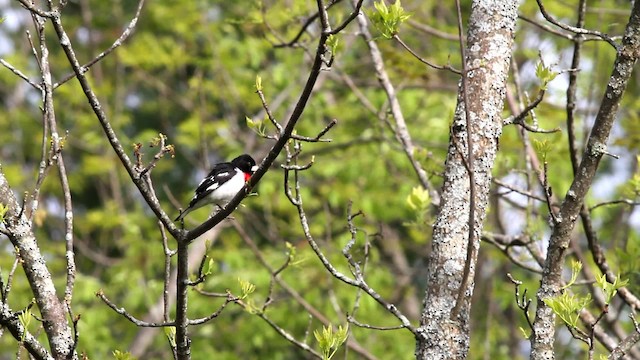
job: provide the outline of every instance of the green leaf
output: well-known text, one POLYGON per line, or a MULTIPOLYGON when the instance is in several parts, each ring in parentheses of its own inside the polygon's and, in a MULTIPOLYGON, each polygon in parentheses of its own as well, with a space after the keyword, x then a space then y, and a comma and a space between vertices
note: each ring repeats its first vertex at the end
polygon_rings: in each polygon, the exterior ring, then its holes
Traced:
POLYGON ((20 340, 24 341, 26 334, 27 334, 29 325, 33 317, 31 313, 31 312, 30 308, 25 309, 22 313, 18 314, 19 321, 22 326, 23 326, 24 330, 22 334, 22 339, 20 340))
POLYGON ((176 347, 176 343, 175 339, 176 333, 176 329, 174 326, 170 326, 168 327, 164 327, 164 331, 166 336, 170 343, 172 347, 176 347))
POLYGON ((327 40, 327 45, 330 49, 331 50, 331 54, 335 55, 337 52, 338 47, 339 43, 339 39, 337 35, 330 35, 327 40))
POLYGON ((561 295, 551 298, 543 299, 544 303, 548 306, 567 324, 572 327, 576 328, 580 311, 591 301, 591 295, 587 294, 586 296, 580 297, 565 291, 561 295))
POLYGON ((606 278, 605 274, 601 275, 596 277, 596 281, 599 286, 602 290, 605 297, 605 303, 609 304, 610 302, 617 293, 617 290, 625 286, 629 283, 629 279, 621 280, 619 273, 615 279, 613 283, 609 283, 606 278))
POLYGON ((203 274, 206 276, 212 274, 214 267, 215 262, 213 259, 209 258, 205 265, 203 269, 203 274))
POLYGON ((429 191, 419 186, 413 188, 411 194, 407 197, 406 201, 409 207, 414 210, 419 211, 423 210, 429 207, 431 201, 429 191))
POLYGON ((367 13, 373 25, 381 34, 385 38, 389 39, 398 33, 400 25, 410 17, 410 14, 406 13, 402 7, 400 0, 398 0, 389 7, 382 0, 378 2, 374 2, 374 7, 376 11, 371 11, 367 13))
POLYGON ((119 350, 114 350, 112 353, 114 358, 117 360, 135 360, 136 358, 129 352, 123 352, 119 350))
POLYGON ((241 287, 241 294, 240 299, 244 299, 249 295, 255 291, 256 287, 255 285, 245 280, 238 278, 238 281, 241 287))
POLYGON ((258 91, 262 91, 263 89, 262 83, 262 79, 260 75, 256 75, 255 84, 256 90, 258 91))
POLYGON ((332 358, 338 349, 346 340, 348 336, 348 327, 338 326, 337 332, 334 332, 333 327, 330 323, 329 326, 325 327, 323 325, 322 332, 314 329, 314 336, 316 339, 323 355, 323 360, 328 360, 332 358))
POLYGON ((546 89, 548 83, 555 79, 559 73, 552 70, 548 67, 541 61, 536 65, 536 77, 541 81, 542 85, 542 87, 546 89))
POLYGON ((265 122, 268 121, 268 117, 266 117, 266 115, 264 120, 254 120, 251 118, 247 116, 245 116, 245 120, 248 127, 254 131, 256 133, 262 137, 266 137, 266 129, 265 122))
POLYGON ((9 207, 8 206, 1 203, 0 204, 0 223, 2 223, 5 221, 4 217, 9 209, 9 207))
POLYGON ((553 149, 552 143, 545 139, 541 141, 536 139, 533 139, 534 146, 536 150, 536 151, 544 161, 546 161, 548 153, 553 149))
POLYGON ((563 290, 566 289, 575 283, 580 272, 582 268, 582 264, 580 261, 572 260, 571 266, 572 270, 572 274, 571 279, 564 287, 562 287, 563 290))

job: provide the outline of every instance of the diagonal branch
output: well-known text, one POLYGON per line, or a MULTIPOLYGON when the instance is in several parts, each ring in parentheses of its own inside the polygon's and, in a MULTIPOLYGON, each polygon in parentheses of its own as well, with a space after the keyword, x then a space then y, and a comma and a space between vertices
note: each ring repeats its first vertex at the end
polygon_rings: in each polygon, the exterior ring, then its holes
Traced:
POLYGON ((428 190, 434 205, 440 204, 440 196, 429 180, 425 171, 415 157, 415 148, 406 124, 397 95, 396 90, 389 77, 385 69, 382 54, 377 46, 369 29, 367 20, 363 13, 359 15, 358 21, 360 32, 369 49, 370 55, 374 64, 376 75, 380 84, 387 96, 390 106, 391 113, 396 123, 395 133, 420 182, 423 187, 428 190))
MULTIPOLYGON (((185 241, 191 241, 204 233, 204 232, 218 224, 229 215, 239 204, 242 200, 256 185, 268 170, 289 140, 297 123, 300 119, 308 101, 310 98, 317 80, 321 72, 324 61, 324 55, 327 51, 326 43, 332 31, 328 27, 328 21, 322 20, 323 30, 319 39, 313 63, 311 67, 307 81, 299 98, 286 124, 280 134, 278 139, 260 164, 258 170, 252 175, 250 179, 241 191, 222 209, 204 223, 185 234, 185 241)), ((326 19, 326 11, 320 4, 321 14, 321 19, 326 19)), ((358 12, 359 8, 354 11, 358 12)))
POLYGON ((635 2, 631 14, 620 49, 616 57, 610 79, 593 126, 575 178, 572 183, 560 208, 558 215, 559 222, 554 227, 550 240, 540 288, 537 293, 538 303, 534 325, 534 333, 532 339, 532 352, 531 359, 552 359, 554 355, 553 341, 556 329, 548 324, 553 324, 555 316, 552 310, 545 304, 544 299, 550 298, 559 294, 561 290, 561 280, 562 267, 573 229, 584 204, 584 199, 592 184, 601 159, 606 151, 606 144, 625 90, 633 72, 633 68, 640 53, 640 2, 635 2))

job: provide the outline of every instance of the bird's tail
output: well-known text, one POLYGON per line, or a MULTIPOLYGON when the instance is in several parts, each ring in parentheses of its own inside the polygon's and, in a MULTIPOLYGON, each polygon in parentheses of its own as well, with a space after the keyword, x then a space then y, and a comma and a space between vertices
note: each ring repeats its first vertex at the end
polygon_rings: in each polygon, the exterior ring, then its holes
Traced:
POLYGON ((192 210, 189 206, 188 208, 180 212, 180 214, 174 220, 175 222, 180 221, 192 210))

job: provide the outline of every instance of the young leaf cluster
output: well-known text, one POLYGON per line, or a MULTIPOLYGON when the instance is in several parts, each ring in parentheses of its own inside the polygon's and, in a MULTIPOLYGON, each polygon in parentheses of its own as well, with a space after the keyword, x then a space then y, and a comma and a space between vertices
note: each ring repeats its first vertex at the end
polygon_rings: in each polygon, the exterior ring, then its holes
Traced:
POLYGON ((394 4, 387 6, 384 1, 374 2, 375 11, 372 11, 368 14, 374 26, 381 34, 385 38, 390 39, 395 35, 399 33, 399 26, 410 17, 410 14, 406 13, 402 7, 401 2, 397 0, 394 4))
POLYGON ((338 349, 346 340, 348 336, 348 327, 338 326, 337 332, 334 332, 333 327, 330 325, 326 327, 323 326, 322 331, 314 330, 314 336, 318 342, 320 348, 323 356, 323 360, 328 360, 332 358, 335 354, 338 349))

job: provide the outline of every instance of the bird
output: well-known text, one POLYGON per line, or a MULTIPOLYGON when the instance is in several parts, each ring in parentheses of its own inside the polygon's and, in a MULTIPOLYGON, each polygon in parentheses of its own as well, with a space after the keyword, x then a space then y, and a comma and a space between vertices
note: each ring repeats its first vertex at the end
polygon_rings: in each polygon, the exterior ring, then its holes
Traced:
POLYGON ((215 204, 219 207, 229 201, 242 189, 245 184, 257 169, 255 160, 249 154, 244 154, 235 158, 229 162, 222 162, 214 165, 212 169, 209 173, 199 184, 195 191, 194 195, 186 209, 182 211, 174 221, 181 221, 190 212, 208 204, 215 204))

